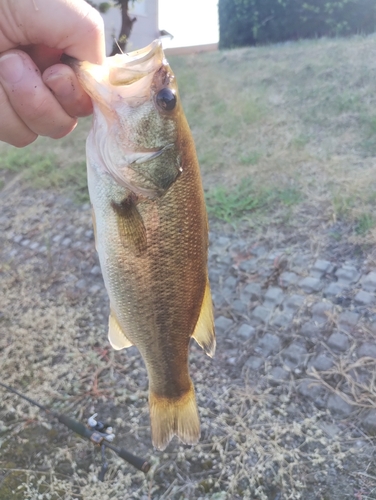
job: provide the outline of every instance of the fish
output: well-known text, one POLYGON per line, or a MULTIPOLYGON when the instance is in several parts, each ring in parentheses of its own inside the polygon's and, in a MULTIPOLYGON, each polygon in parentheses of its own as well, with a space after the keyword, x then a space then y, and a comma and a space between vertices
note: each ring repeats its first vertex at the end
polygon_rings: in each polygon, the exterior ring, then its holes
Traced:
POLYGON ((73 68, 80 83, 93 101, 93 121, 86 145, 88 185, 92 208, 95 243, 110 304, 108 339, 116 351, 133 345, 137 347, 145 363, 149 382, 149 405, 152 443, 158 449, 164 450, 175 434, 184 444, 195 445, 200 439, 200 423, 194 388, 189 372, 188 360, 190 339, 194 338, 209 356, 213 356, 216 344, 212 302, 208 273, 208 222, 199 164, 192 135, 183 110, 175 76, 165 57, 160 40, 156 40, 144 49, 107 58, 102 66, 64 56, 64 61, 73 68))

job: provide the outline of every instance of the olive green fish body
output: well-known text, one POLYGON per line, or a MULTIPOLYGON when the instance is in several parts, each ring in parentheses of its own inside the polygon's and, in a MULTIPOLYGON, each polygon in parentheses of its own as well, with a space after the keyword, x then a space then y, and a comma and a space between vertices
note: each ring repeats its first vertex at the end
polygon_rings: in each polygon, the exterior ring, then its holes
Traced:
POLYGON ((81 64, 78 75, 93 99, 95 111, 94 124, 87 143, 88 180, 96 237, 96 246, 106 287, 110 298, 109 339, 114 348, 119 349, 134 344, 139 350, 145 362, 149 379, 149 398, 153 443, 162 450, 176 433, 184 442, 193 444, 199 440, 199 422, 193 387, 188 368, 188 348, 192 335, 211 356, 215 347, 212 308, 207 273, 208 232, 206 211, 198 163, 192 137, 181 107, 173 75, 164 58, 159 44, 155 41, 144 59, 127 65, 126 59, 119 73, 108 71, 105 83, 97 77, 93 87, 81 64), (118 92, 125 82, 125 93, 119 98, 118 92))

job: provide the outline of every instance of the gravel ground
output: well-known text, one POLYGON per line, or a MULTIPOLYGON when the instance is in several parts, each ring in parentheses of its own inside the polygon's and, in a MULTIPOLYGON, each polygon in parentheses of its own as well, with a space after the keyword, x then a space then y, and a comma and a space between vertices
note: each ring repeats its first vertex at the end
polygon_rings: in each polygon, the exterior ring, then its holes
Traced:
POLYGON ((101 459, 93 448, 12 395, 1 392, 0 417, 0 499, 148 498, 257 499, 376 499, 376 472, 373 461, 376 426, 376 252, 358 253, 354 247, 322 245, 313 249, 308 238, 292 243, 288 235, 277 238, 261 237, 213 223, 210 235, 209 270, 216 316, 217 354, 212 361, 193 342, 191 352, 191 372, 196 388, 202 423, 202 439, 198 446, 191 448, 173 441, 164 453, 151 448, 148 417, 146 372, 136 348, 114 354, 107 342, 108 303, 94 247, 89 204, 78 207, 60 195, 16 189, 3 191, 0 201, 0 267, 1 287, 0 320, 0 365, 4 381, 57 410, 83 420, 95 411, 114 424, 118 445, 127 446, 133 453, 150 458, 154 466, 146 478, 112 455, 106 483, 96 481, 101 459))

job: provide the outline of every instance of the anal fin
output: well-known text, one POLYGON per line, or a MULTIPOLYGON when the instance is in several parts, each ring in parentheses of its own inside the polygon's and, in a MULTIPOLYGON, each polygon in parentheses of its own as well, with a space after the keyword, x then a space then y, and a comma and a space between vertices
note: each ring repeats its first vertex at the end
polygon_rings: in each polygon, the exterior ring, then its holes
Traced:
POLYGON ((126 336, 123 331, 119 324, 117 319, 112 310, 111 311, 109 317, 109 323, 108 338, 111 345, 115 350, 120 350, 124 348, 127 348, 133 345, 126 336))
POLYGON ((205 353, 211 357, 214 355, 216 346, 214 322, 213 309, 210 287, 209 281, 207 279, 205 291, 200 313, 194 332, 192 336, 200 346, 204 349, 205 353))

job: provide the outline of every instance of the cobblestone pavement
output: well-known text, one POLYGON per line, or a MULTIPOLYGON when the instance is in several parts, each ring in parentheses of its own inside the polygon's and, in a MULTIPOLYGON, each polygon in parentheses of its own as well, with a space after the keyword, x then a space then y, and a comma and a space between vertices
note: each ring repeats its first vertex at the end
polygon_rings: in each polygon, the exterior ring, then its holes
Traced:
MULTIPOLYGON (((240 236, 235 233, 225 236, 218 231, 210 233, 209 272, 216 318, 215 323, 219 346, 226 346, 227 363, 244 367, 255 372, 264 372, 269 366, 271 379, 275 384, 294 376, 299 382, 299 391, 303 397, 310 399, 320 408, 327 407, 337 417, 348 417, 356 408, 327 389, 311 384, 313 370, 328 373, 340 356, 351 364, 362 358, 376 358, 376 261, 356 259, 340 262, 313 255, 306 251, 279 249, 270 250, 266 245, 255 244, 251 237, 240 236)), ((49 210, 55 203, 55 197, 50 197, 43 206, 35 207, 31 198, 29 204, 35 211, 34 226, 28 217, 26 228, 15 228, 11 214, 3 214, 0 220, 6 242, 1 248, 6 251, 5 260, 29 259, 34 255, 47 259, 63 258, 68 262, 79 260, 80 275, 66 273, 64 277, 68 292, 74 295, 85 289, 92 295, 100 293, 105 297, 100 269, 93 246, 93 235, 88 204, 83 205, 77 215, 67 223, 66 213, 60 221, 61 211, 59 206, 49 210), (47 232, 40 229, 42 219, 47 232)), ((363 425, 376 434, 376 409, 364 413, 363 425)))
MULTIPOLYGON (((301 246, 275 248, 270 241, 261 242, 247 233, 223 232, 216 226, 210 234, 209 271, 215 309, 218 347, 215 362, 222 363, 235 377, 242 373, 254 378, 266 377, 271 388, 293 380, 301 401, 313 403, 319 410, 329 410, 338 424, 355 416, 361 431, 369 435, 376 435, 376 417, 374 384, 376 352, 376 260, 372 255, 350 258, 343 257, 331 258, 330 252, 314 253, 301 246)), ((49 293, 53 293, 53 286, 63 287, 67 296, 73 300, 84 292, 97 299, 102 311, 99 315, 105 326, 107 315, 107 299, 94 247, 89 205, 85 204, 77 209, 64 199, 43 195, 40 203, 36 203, 35 197, 24 195, 18 205, 4 205, 0 220, 0 244, 1 262, 13 267, 19 262, 29 261, 37 269, 58 266, 59 273, 49 293)))

